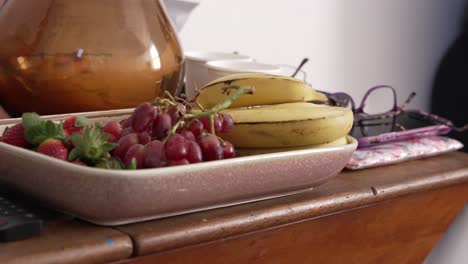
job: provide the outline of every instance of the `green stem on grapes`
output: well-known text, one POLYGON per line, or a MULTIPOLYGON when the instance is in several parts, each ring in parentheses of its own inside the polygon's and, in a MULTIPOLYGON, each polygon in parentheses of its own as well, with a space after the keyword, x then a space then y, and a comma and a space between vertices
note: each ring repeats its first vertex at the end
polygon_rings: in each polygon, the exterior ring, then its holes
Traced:
POLYGON ((228 96, 228 98, 211 109, 199 113, 193 114, 188 114, 184 115, 184 119, 196 119, 204 117, 209 117, 217 113, 222 110, 226 109, 230 106, 241 96, 245 94, 252 94, 254 93, 254 89, 252 87, 248 86, 239 87, 237 86, 230 86, 225 88, 236 88, 236 90, 228 96))
POLYGON ((175 134, 175 133, 177 129, 184 121, 182 118, 181 120, 180 120, 173 126, 172 127, 168 134, 162 141, 163 144, 165 144, 170 137, 174 134, 175 134))
POLYGON ((157 98, 153 103, 153 105, 160 106, 162 105, 164 108, 168 108, 168 105, 173 107, 177 107, 177 105, 176 103, 171 101, 170 99, 165 99, 167 98, 161 99, 157 98))
POLYGON ((220 144, 224 144, 224 141, 221 137, 217 136, 218 140, 222 143, 220 144))
MULTIPOLYGON (((245 94, 253 94, 255 91, 253 87, 247 86, 239 87, 235 86, 231 86, 237 88, 234 92, 230 94, 226 100, 215 106, 215 107, 211 109, 211 111, 218 112, 227 108, 233 104, 239 97, 245 94)), ((228 88, 232 88, 230 87, 225 87, 228 88)))
POLYGON ((174 97, 167 91, 165 91, 166 96, 170 98, 169 99, 173 102, 175 102, 176 101, 174 97))
POLYGON ((215 134, 214 121, 214 114, 213 114, 209 116, 210 127, 211 133, 211 134, 215 134))
POLYGON ((191 126, 191 125, 194 121, 194 119, 192 119, 187 121, 186 122, 185 129, 191 126))

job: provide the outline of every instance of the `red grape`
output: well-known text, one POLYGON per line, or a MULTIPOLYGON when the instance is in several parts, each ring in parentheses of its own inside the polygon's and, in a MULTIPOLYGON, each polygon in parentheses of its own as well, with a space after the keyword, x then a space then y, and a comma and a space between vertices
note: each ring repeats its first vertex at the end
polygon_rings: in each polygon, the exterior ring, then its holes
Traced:
POLYGON ((180 160, 185 158, 187 154, 187 144, 186 140, 182 135, 178 134, 173 134, 166 143, 165 146, 165 151, 167 159, 175 161, 180 160))
POLYGON ((211 134, 203 134, 205 135, 201 135, 198 139, 198 142, 201 148, 203 156, 203 161, 219 160, 223 158, 223 149, 219 140, 215 135, 211 134))
POLYGON ((234 158, 236 156, 235 154, 235 150, 233 144, 227 141, 224 141, 222 147, 223 145, 223 155, 224 159, 234 158))
POLYGON ((178 102, 176 107, 172 107, 168 109, 168 113, 170 116, 172 120, 172 125, 173 125, 179 120, 181 113, 183 116, 186 112, 186 108, 183 104, 179 103, 178 102))
POLYGON ((180 133, 182 136, 188 140, 192 141, 196 141, 196 139, 194 135, 191 131, 184 131, 180 133))
POLYGON ((145 145, 151 141, 151 137, 148 132, 140 132, 142 133, 138 133, 139 143, 140 144, 145 145))
POLYGON ((167 136, 172 126, 171 116, 167 113, 163 113, 165 114, 158 115, 155 119, 153 123, 152 134, 152 136, 158 139, 162 139, 167 136))
POLYGON ((145 163, 145 148, 143 145, 139 144, 135 144, 130 147, 127 151, 122 160, 123 164, 129 165, 131 162, 134 157, 136 160, 137 165, 136 163, 138 169, 143 168, 145 163))
POLYGON ((231 115, 227 114, 223 114, 222 116, 222 120, 223 119, 221 132, 225 132, 224 133, 231 131, 234 126, 234 121, 231 115))
POLYGON ((204 128, 204 126, 202 122, 198 119, 194 119, 196 120, 193 120, 188 128, 188 130, 192 132, 195 135, 193 136, 197 136, 201 134, 204 128))
POLYGON ((176 130, 177 133, 181 133, 185 128, 185 121, 182 121, 178 126, 176 130))
MULTIPOLYGON (((214 115, 213 119, 213 123, 215 132, 216 133, 220 132, 222 128, 222 120, 218 115, 214 115)), ((211 132, 211 129, 209 119, 208 117, 199 118, 203 124, 203 126, 207 131, 211 132)))
POLYGON ((164 166, 166 163, 166 158, 164 145, 161 141, 157 140, 154 140, 146 145, 145 148, 145 167, 150 168, 156 168, 164 166))
POLYGON ((129 127, 123 128, 121 132, 120 137, 123 137, 129 134, 136 133, 131 126, 129 127))
POLYGON ((203 118, 198 119, 202 122, 203 126, 204 129, 211 132, 210 124, 209 122, 209 118, 207 117, 201 117, 203 118))
POLYGON ((127 135, 120 138, 117 143, 119 145, 113 150, 112 154, 122 159, 123 159, 128 149, 139 142, 138 136, 136 133, 132 133, 127 135))
POLYGON ((214 128, 216 133, 217 133, 221 132, 222 128, 222 122, 223 122, 220 116, 219 115, 215 115, 213 118, 214 128))
POLYGON ((104 126, 103 131, 104 132, 110 135, 108 142, 114 142, 120 139, 121 133, 123 129, 122 130, 122 126, 120 123, 113 121, 111 121, 104 126))
POLYGON ((201 148, 200 147, 197 142, 193 141, 190 141, 187 143, 188 147, 188 151, 186 157, 187 160, 191 163, 196 163, 201 162, 203 161, 201 148))
POLYGON ((181 159, 183 160, 171 161, 169 162, 169 166, 174 166, 183 165, 190 164, 190 162, 186 159, 181 159))
POLYGON ((131 120, 133 117, 131 116, 127 118, 122 120, 123 121, 120 121, 121 126, 122 124, 122 128, 125 128, 130 126, 130 127, 132 126, 131 121, 131 120))
POLYGON ((153 121, 157 114, 155 108, 151 103, 147 102, 141 104, 135 109, 133 114, 132 115, 132 126, 135 131, 138 132, 148 131, 150 128, 153 121))

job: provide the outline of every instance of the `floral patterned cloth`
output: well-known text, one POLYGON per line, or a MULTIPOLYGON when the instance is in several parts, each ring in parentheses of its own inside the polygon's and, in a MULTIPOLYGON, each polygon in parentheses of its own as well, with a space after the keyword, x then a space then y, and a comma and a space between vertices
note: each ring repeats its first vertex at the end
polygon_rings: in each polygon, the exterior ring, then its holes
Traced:
POLYGON ((463 144, 456 140, 447 137, 433 136, 428 137, 418 138, 396 142, 384 144, 362 149, 358 149, 354 154, 346 166, 347 169, 354 170, 362 169, 379 166, 396 163, 412 159, 427 157, 449 152, 463 148, 463 144))

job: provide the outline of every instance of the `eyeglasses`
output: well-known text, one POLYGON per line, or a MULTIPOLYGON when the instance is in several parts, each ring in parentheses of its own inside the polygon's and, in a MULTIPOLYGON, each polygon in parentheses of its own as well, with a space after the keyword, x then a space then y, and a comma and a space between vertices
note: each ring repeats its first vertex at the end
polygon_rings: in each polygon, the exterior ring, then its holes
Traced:
MULTIPOLYGON (((353 128, 358 127, 360 128, 363 135, 367 135, 367 128, 374 126, 386 126, 393 131, 397 128, 400 130, 407 130, 398 121, 398 117, 402 117, 403 112, 406 116, 410 116, 415 119, 421 119, 428 124, 440 125, 444 125, 451 130, 459 132, 463 132, 468 130, 468 123, 461 127, 455 126, 450 120, 433 114, 418 110, 405 110, 406 108, 416 95, 413 91, 404 102, 401 106, 397 104, 397 95, 396 91, 393 87, 386 85, 379 85, 369 89, 362 98, 360 105, 356 109, 356 104, 352 97, 348 94, 343 92, 331 93, 319 91, 327 96, 329 100, 326 104, 349 108, 354 112, 354 124, 353 128), (377 94, 382 93, 383 92, 391 92, 391 105, 386 109, 379 113, 372 113, 366 112, 366 106, 372 99, 377 94)), ((301 72, 301 68, 308 62, 308 58, 304 58, 296 69, 292 77, 295 77, 298 72, 301 72)), ((314 102, 317 103, 325 103, 323 102, 314 102)))
POLYGON ((416 93, 412 92, 401 106, 397 106, 397 97, 395 89, 393 87, 385 85, 380 85, 371 88, 366 92, 359 106, 356 109, 356 104, 350 95, 342 92, 335 93, 331 93, 320 91, 326 95, 329 99, 329 103, 333 105, 348 108, 350 107, 354 114, 355 123, 364 120, 368 120, 383 119, 394 116, 398 115, 409 104, 411 100, 415 97, 416 93), (392 104, 389 108, 385 110, 380 113, 367 113, 365 110, 370 97, 383 91, 390 91, 392 96, 391 100, 392 104))
MULTIPOLYGON (((327 96, 329 100, 328 104, 343 107, 350 107, 353 112, 355 116, 355 121, 365 120, 380 119, 387 118, 392 116, 397 115, 405 108, 414 97, 416 93, 411 93, 407 100, 400 106, 397 105, 397 96, 396 91, 393 87, 386 85, 380 85, 370 88, 365 94, 358 108, 356 108, 356 104, 350 95, 343 92, 334 93, 330 93, 323 91, 319 91, 327 96), (391 99, 393 103, 388 109, 384 109, 381 113, 369 113, 365 111, 367 103, 372 100, 368 98, 375 97, 379 97, 378 95, 386 92, 390 90, 392 97, 391 99)), ((308 58, 304 58, 297 67, 291 77, 295 77, 299 72, 304 72, 300 69, 310 60, 308 58)), ((307 82, 306 80, 303 81, 307 82)))
POLYGON ((447 127, 446 131, 447 133, 451 131, 463 132, 468 130, 468 123, 462 127, 457 127, 449 120, 440 116, 419 110, 405 110, 408 105, 416 95, 414 92, 410 94, 403 104, 399 106, 397 103, 397 97, 394 87, 383 85, 373 87, 366 92, 358 108, 350 95, 341 92, 337 93, 331 93, 323 92, 329 99, 332 105, 351 108, 354 114, 354 125, 353 129, 358 128, 360 129, 363 136, 367 136, 369 134, 368 129, 379 129, 383 132, 389 132, 399 130, 408 130, 402 124, 408 123, 408 120, 402 120, 402 116, 406 116, 406 118, 410 118, 413 123, 416 122, 424 123, 428 125, 443 125, 447 127), (365 112, 365 106, 371 96, 371 94, 384 89, 391 91, 393 97, 391 100, 393 103, 391 108, 383 112, 375 114, 365 112), (382 130, 382 127, 386 127, 387 131, 382 130))

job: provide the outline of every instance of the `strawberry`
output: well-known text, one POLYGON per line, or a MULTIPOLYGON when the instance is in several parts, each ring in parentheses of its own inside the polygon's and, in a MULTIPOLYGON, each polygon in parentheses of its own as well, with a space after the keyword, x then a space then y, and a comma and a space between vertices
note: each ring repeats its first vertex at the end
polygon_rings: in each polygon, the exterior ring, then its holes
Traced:
POLYGON ((68 151, 66 147, 62 141, 57 139, 51 139, 48 139, 45 141, 38 147, 37 152, 46 155, 62 160, 68 160, 68 151))
POLYGON ((66 119, 63 124, 63 130, 65 135, 71 135, 74 133, 82 133, 84 127, 87 126, 88 122, 87 122, 86 118, 85 118, 81 116, 73 116, 66 119))
POLYGON ((28 148, 32 146, 26 141, 24 134, 24 128, 22 124, 17 124, 13 126, 9 128, 8 128, 2 137, 2 141, 5 143, 12 145, 19 146, 17 147, 28 148))
POLYGON ((109 136, 108 142, 116 142, 120 139, 122 131, 122 126, 120 123, 113 121, 112 121, 108 123, 103 127, 103 132, 104 132, 110 135, 109 136))

